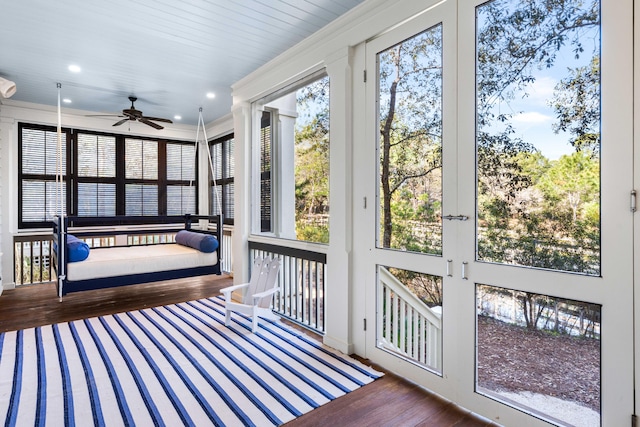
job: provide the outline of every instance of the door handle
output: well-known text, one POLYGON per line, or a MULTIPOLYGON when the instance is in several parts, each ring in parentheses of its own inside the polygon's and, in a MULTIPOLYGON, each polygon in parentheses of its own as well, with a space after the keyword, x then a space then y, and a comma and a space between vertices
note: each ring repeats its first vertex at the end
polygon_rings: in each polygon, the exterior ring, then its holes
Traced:
POLYGON ((469 217, 465 215, 445 215, 440 217, 443 219, 450 220, 456 220, 465 221, 469 219, 469 217))
POLYGON ((467 268, 468 262, 462 262, 462 269, 461 273, 462 279, 467 280, 468 280, 467 273, 467 268))
POLYGON ((453 277, 452 268, 452 259, 451 261, 450 259, 446 261, 446 275, 449 277, 453 277))

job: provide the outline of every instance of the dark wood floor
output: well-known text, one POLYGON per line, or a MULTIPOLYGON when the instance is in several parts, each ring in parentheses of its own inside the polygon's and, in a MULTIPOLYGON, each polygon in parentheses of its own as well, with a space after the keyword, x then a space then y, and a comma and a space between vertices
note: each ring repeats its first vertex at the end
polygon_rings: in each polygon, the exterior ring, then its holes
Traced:
MULTIPOLYGON (((230 285, 232 280, 227 276, 204 276, 206 277, 184 279, 118 288, 75 293, 65 296, 61 304, 57 298, 54 285, 36 285, 5 291, 0 297, 0 332, 15 330, 55 323, 187 301, 217 295, 220 288, 230 285)), ((286 427, 311 426, 423 426, 438 427, 443 426, 470 427, 495 425, 479 418, 455 405, 387 371, 384 376, 370 384, 335 400, 288 423, 286 427)), ((378 370, 385 370, 374 365, 378 370)))

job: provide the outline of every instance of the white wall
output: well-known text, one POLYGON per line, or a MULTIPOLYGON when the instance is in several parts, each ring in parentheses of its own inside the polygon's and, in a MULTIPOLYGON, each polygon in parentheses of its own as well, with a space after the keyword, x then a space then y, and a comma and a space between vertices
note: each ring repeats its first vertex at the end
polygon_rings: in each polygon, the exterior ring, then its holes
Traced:
MULTIPOLYGON (((0 100, 0 227, 3 222, 3 197, 7 190, 6 181, 4 174, 5 169, 3 165, 4 152, 2 148, 4 146, 3 131, 4 128, 9 127, 2 118, 2 110, 3 106, 0 100)), ((1 278, 4 276, 2 268, 3 262, 6 257, 3 250, 4 234, 0 232, 0 294, 2 294, 3 288, 3 281, 7 280, 1 278)))

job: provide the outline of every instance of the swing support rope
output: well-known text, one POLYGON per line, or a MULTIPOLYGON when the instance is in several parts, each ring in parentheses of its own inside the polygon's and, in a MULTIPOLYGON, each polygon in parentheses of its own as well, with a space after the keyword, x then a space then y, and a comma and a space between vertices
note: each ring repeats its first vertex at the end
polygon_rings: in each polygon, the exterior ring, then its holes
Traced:
MULTIPOLYGON (((206 134, 206 130, 202 114, 202 107, 200 107, 199 112, 198 124, 196 133, 196 137, 194 147, 194 162, 197 156, 198 147, 202 144, 206 147, 206 151, 213 182, 214 194, 216 205, 218 210, 218 214, 222 217, 222 209, 220 197, 220 191, 217 184, 216 175, 216 169, 213 163, 210 150, 207 146, 208 139, 206 134), (201 127, 203 137, 201 140, 200 136, 201 127)), ((193 178, 190 181, 190 188, 193 184, 193 178)))
MULTIPOLYGON (((57 213, 59 223, 60 239, 57 245, 64 245, 66 231, 65 227, 62 227, 65 210, 64 209, 63 187, 64 183, 63 176, 62 130, 61 117, 61 83, 57 83, 57 92, 58 96, 57 103, 57 135, 56 158, 56 183, 55 198, 54 217, 57 213)), ((62 302, 63 288, 64 280, 66 276, 66 271, 57 271, 58 279, 58 293, 59 301, 62 302)), ((66 250, 60 250, 59 253, 60 258, 58 262, 61 266, 66 266, 64 258, 66 254, 66 250)))

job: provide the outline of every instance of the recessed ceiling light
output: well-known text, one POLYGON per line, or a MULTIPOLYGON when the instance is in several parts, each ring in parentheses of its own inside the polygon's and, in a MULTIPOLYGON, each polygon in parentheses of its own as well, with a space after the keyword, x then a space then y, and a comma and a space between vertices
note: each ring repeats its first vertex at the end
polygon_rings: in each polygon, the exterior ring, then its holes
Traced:
POLYGON ((176 120, 180 120, 183 118, 179 115, 175 115, 174 118, 176 120))
POLYGON ((215 93, 211 92, 208 92, 206 95, 207 98, 210 99, 216 98, 215 97, 215 93))
POLYGON ((81 71, 81 68, 77 65, 72 65, 74 64, 70 65, 69 64, 68 70, 72 72, 77 73, 81 71))
POLYGON ((62 101, 65 103, 69 104, 72 103, 72 100, 68 98, 64 98, 62 101))

